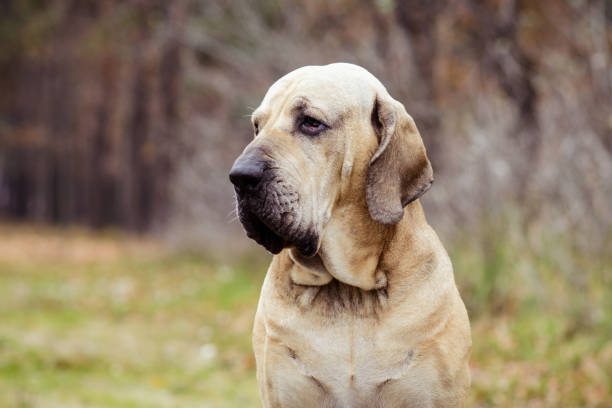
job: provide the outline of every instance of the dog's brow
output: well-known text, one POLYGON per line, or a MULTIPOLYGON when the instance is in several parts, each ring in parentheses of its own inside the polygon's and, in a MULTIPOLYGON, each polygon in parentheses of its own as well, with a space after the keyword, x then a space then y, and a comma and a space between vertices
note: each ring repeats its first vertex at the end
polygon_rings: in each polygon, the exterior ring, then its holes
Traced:
POLYGON ((294 99, 292 109, 303 109, 307 107, 311 104, 310 99, 304 96, 299 96, 294 99))
POLYGON ((253 124, 263 121, 266 114, 263 113, 259 111, 254 111, 251 115, 251 121, 253 124))
POLYGON ((329 123, 329 119, 326 113, 326 110, 320 107, 316 106, 307 98, 303 96, 298 96, 294 101, 291 108, 291 111, 300 111, 304 112, 311 111, 316 113, 323 122, 329 123))

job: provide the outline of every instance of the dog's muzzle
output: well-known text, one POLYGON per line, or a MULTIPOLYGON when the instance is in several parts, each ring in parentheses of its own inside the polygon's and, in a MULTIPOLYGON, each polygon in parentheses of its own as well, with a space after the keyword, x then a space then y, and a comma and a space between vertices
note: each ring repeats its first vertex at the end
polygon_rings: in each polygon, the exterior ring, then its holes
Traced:
POLYGON ((283 248, 294 246, 305 256, 311 256, 316 253, 318 245, 318 235, 304 218, 300 207, 298 191, 283 176, 279 166, 266 154, 259 148, 252 148, 246 150, 235 162, 229 174, 230 181, 234 184, 236 195, 238 216, 248 236, 274 254, 279 253, 283 248))

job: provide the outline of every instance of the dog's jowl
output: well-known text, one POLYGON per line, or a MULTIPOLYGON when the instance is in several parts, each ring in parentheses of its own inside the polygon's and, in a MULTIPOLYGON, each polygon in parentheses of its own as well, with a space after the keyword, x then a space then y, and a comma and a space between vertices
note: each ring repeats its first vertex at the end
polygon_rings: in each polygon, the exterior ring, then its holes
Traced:
POLYGON ((236 160, 229 174, 234 185, 239 218, 248 236, 274 254, 262 288, 254 325, 253 342, 257 366, 257 379, 264 406, 289 408, 308 407, 460 407, 465 399, 470 385, 469 363, 471 336, 466 310, 455 285, 452 266, 445 250, 426 220, 418 198, 432 186, 433 172, 415 123, 400 103, 392 98, 380 82, 365 69, 351 64, 338 63, 325 66, 307 66, 289 73, 273 84, 252 116, 255 137, 236 160))

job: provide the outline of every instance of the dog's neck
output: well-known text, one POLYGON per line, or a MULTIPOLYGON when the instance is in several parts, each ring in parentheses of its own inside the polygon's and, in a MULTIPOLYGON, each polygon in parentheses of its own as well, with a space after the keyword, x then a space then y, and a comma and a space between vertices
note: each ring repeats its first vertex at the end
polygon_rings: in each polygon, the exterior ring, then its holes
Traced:
POLYGON ((311 258, 302 257, 296 249, 289 249, 289 254, 296 266, 291 272, 291 277, 294 283, 302 285, 317 286, 328 284, 334 278, 343 283, 366 290, 382 289, 388 285, 387 271, 395 270, 401 254, 411 242, 414 229, 426 223, 421 205, 418 200, 406 206, 401 222, 391 226, 384 226, 372 220, 366 208, 339 208, 325 228, 318 254, 311 258), (389 245, 390 241, 396 243, 392 249, 389 245))

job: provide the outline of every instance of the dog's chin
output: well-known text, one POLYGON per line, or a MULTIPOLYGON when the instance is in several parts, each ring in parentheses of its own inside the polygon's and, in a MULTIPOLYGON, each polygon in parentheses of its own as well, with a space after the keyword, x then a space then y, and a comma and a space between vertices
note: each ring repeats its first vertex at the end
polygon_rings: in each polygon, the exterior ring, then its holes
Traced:
POLYGON ((261 245, 267 250, 273 254, 277 254, 285 247, 285 243, 283 239, 269 228, 258 218, 252 214, 245 214, 240 216, 240 220, 245 230, 248 237, 254 240, 261 245))
POLYGON ((318 252, 318 235, 313 232, 286 234, 273 228, 249 211, 241 208, 239 212, 239 218, 246 232, 247 236, 255 241, 273 254, 277 254, 285 248, 295 247, 304 257, 313 257, 318 252))
POLYGON ((301 242, 295 244, 296 248, 300 254, 306 257, 313 257, 318 251, 318 238, 314 236, 305 239, 301 242))

